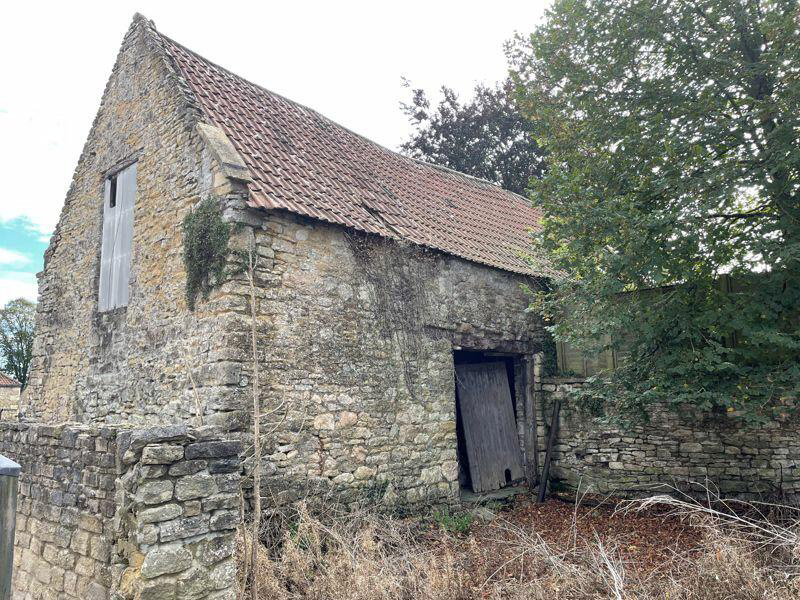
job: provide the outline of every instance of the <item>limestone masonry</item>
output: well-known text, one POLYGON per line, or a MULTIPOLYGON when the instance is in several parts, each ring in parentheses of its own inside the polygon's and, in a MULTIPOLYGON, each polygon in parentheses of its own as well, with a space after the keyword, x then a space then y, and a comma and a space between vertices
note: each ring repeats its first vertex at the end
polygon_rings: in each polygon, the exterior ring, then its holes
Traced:
POLYGON ((21 462, 13 588, 13 598, 75 598, 97 600, 108 598, 150 600, 173 598, 236 599, 235 585, 234 538, 238 520, 240 442, 222 438, 209 430, 193 430, 181 425, 140 430, 114 426, 1 424, 0 429, 0 452, 21 462))
POLYGON ((168 598, 235 598, 234 531, 239 521, 239 442, 227 440, 208 430, 193 430, 181 425, 140 430, 113 426, 4 424, 0 424, 0 454, 15 456, 22 466, 14 563, 13 598, 77 598, 96 600, 109 597, 154 600, 168 598))
MULTIPOLYGON (((226 136, 203 124, 203 114, 160 36, 148 21, 138 19, 127 34, 78 167, 40 279, 40 299, 31 378, 21 408, 26 419, 133 424, 196 423, 198 405, 205 423, 226 431, 248 432, 250 425, 252 363, 248 282, 239 269, 191 312, 184 297, 181 226, 184 215, 203 197, 216 197, 235 228, 232 250, 256 255, 257 311, 263 410, 281 424, 268 439, 264 465, 270 496, 281 500, 333 489, 354 497, 371 488, 381 488, 392 500, 414 503, 435 499, 458 501, 458 472, 453 368, 454 348, 511 353, 519 371, 524 357, 538 352, 546 335, 539 319, 524 312, 529 299, 521 286, 538 286, 538 277, 494 268, 406 241, 360 232, 302 215, 252 206, 235 150, 224 154, 226 136), (97 297, 102 230, 104 178, 134 159, 138 163, 128 306, 99 313, 97 297)), ((417 165, 442 185, 527 210, 525 202, 485 182, 417 165)))
MULTIPOLYGON (((690 494, 705 495, 708 489, 723 496, 754 500, 775 499, 794 504, 800 499, 800 430, 796 418, 771 422, 758 427, 747 427, 727 414, 697 416, 690 414, 681 414, 662 408, 651 414, 649 423, 640 423, 626 427, 613 427, 566 404, 559 421, 558 443, 555 447, 553 478, 570 488, 627 496, 642 496, 655 492, 670 493, 676 490, 690 494)), ((573 386, 582 384, 579 379, 545 378, 536 385, 544 404, 538 422, 542 434, 546 433, 551 417, 552 401, 559 396, 563 398, 573 386)))

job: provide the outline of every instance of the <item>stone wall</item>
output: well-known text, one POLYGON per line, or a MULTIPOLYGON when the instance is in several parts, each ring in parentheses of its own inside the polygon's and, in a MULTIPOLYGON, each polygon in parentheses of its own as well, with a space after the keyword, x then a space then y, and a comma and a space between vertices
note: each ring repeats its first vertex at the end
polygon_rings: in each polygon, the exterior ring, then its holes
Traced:
POLYGON ((18 409, 20 397, 20 386, 10 386, 0 385, 0 418, 5 419, 16 417, 18 409))
MULTIPOLYGON (((365 494, 408 504, 436 501, 458 501, 458 481, 453 350, 461 348, 531 354, 539 349, 545 332, 535 317, 523 311, 530 300, 521 287, 526 278, 406 244, 348 232, 342 228, 278 212, 264 214, 231 205, 227 216, 246 225, 239 233, 234 245, 245 252, 253 243, 258 257, 256 284, 262 398, 269 425, 264 465, 266 496, 277 503, 332 490, 346 500, 365 494)), ((241 364, 241 375, 248 383, 252 374, 248 288, 243 275, 222 286, 233 310, 226 325, 230 362, 241 364)), ((244 387, 239 398, 228 397, 244 415, 249 408, 250 389, 244 387)))
POLYGON ((46 426, 3 422, 0 426, 0 453, 21 464, 14 563, 13 596, 15 600, 46 598, 79 598, 90 600, 106 599, 111 583, 111 551, 114 535, 113 519, 116 511, 115 492, 116 467, 115 460, 115 430, 108 428, 46 426))
MULTIPOLYGON (((184 298, 185 273, 182 258, 181 220, 203 196, 218 192, 218 165, 195 128, 200 117, 182 92, 182 83, 161 51, 147 21, 138 17, 125 37, 75 173, 58 224, 45 255, 45 265, 39 279, 39 301, 30 381, 23 399, 23 411, 30 419, 54 421, 159 423, 189 421, 196 409, 188 369, 193 369, 195 383, 207 398, 224 398, 227 388, 238 386, 240 380, 218 365, 221 332, 214 301, 191 314, 184 298), (129 306, 101 313, 97 311, 104 179, 112 171, 133 160, 137 161, 137 192, 135 200, 129 306)), ((208 423, 216 410, 211 404, 208 423)))
POLYGON ((113 568, 113 582, 117 597, 144 600, 179 598, 232 600, 238 597, 234 556, 236 529, 239 523, 240 473, 240 442, 223 438, 212 427, 191 430, 179 425, 121 433, 118 439, 121 476, 117 481, 118 521, 117 562, 113 568))
POLYGON ((233 557, 235 530, 239 522, 240 445, 209 428, 194 430, 181 426, 141 429, 69 424, 55 425, 0 423, 0 452, 21 464, 12 598, 16 600, 31 600, 63 598, 101 599, 236 598, 235 566, 233 557))
MULTIPOLYGON (((681 414, 660 407, 650 415, 650 422, 628 427, 611 426, 573 407, 566 401, 563 406, 559 423, 558 443, 555 447, 552 478, 572 488, 588 489, 595 492, 632 496, 658 492, 665 493, 674 488, 690 493, 703 494, 707 486, 718 489, 723 496, 750 499, 770 497, 795 502, 800 498, 800 424, 795 421, 773 422, 757 428, 747 427, 735 417, 724 414, 695 417, 688 411, 681 414)), ((550 424, 552 401, 557 396, 564 398, 571 388, 583 382, 575 379, 544 379, 538 390, 544 405, 540 408, 539 433, 540 450, 544 451, 546 424, 550 424)))

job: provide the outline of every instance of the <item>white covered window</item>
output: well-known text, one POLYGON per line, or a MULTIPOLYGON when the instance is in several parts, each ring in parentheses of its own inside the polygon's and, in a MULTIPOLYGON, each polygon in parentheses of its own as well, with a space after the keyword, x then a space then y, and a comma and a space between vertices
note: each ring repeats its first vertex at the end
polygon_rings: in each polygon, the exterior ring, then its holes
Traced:
POLYGON ((105 179, 100 279, 99 286, 99 311, 107 311, 118 307, 127 306, 129 297, 129 285, 132 248, 134 203, 136 194, 136 163, 105 179))

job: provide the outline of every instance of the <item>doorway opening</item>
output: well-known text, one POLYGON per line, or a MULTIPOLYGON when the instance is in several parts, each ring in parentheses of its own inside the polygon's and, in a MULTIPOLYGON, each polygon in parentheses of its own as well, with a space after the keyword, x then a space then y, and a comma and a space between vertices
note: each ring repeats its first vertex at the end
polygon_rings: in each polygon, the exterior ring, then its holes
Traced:
POLYGON ((453 354, 456 386, 456 416, 459 471, 459 481, 463 491, 483 494, 509 486, 524 478, 524 470, 517 428, 517 404, 515 378, 515 363, 519 363, 519 356, 486 351, 464 350, 454 350, 453 354))

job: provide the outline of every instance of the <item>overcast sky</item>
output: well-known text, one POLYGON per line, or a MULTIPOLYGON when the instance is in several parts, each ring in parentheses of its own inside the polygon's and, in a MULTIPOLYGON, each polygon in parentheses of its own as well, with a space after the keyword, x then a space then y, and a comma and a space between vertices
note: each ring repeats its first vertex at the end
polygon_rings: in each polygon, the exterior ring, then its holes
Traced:
POLYGON ((5 3, 0 26, 0 177, 4 187, 0 200, 0 306, 15 296, 36 297, 35 273, 42 269, 42 255, 59 215, 69 183, 124 34, 137 10, 152 20, 162 32, 209 59, 254 82, 315 109, 343 125, 394 150, 409 134, 409 126, 399 109, 400 100, 409 99, 401 80, 405 75, 414 86, 433 91, 445 83, 467 97, 476 82, 492 82, 505 77, 506 67, 502 46, 517 31, 529 33, 540 20, 547 2, 403 0, 394 2, 318 1, 178 1, 32 2, 5 3))

